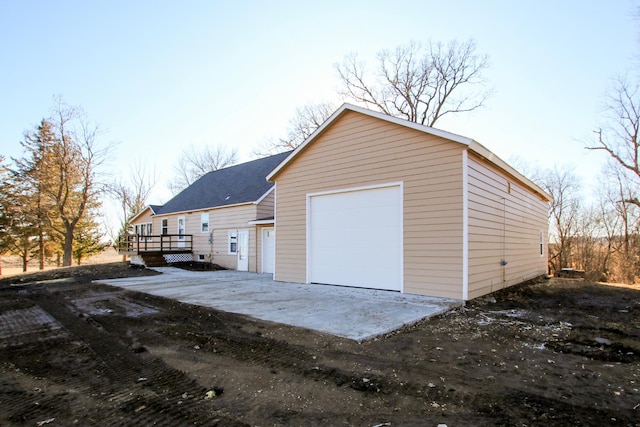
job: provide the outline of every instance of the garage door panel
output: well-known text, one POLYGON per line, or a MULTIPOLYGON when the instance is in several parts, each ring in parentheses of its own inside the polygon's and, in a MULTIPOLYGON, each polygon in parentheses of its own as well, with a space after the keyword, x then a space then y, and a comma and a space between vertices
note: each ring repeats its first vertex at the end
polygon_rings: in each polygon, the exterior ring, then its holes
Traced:
POLYGON ((311 282, 396 290, 402 290, 402 201, 400 185, 380 188, 311 196, 309 205, 310 237, 308 244, 309 256, 309 274, 311 282))

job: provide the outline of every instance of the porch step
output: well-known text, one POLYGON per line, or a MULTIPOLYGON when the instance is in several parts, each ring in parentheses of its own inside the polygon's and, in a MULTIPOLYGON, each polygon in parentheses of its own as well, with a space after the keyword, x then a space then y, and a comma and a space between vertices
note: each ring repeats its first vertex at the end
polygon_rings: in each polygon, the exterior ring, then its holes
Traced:
POLYGON ((142 253, 138 254, 142 257, 145 267, 162 267, 168 265, 162 252, 147 252, 146 253, 142 253))

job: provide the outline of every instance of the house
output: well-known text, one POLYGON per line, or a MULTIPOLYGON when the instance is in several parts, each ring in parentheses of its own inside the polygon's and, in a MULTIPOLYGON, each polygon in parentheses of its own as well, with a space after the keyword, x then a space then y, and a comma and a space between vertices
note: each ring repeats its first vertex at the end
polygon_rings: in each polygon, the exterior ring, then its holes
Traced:
POLYGON ((132 219, 135 236, 129 236, 119 252, 131 254, 132 263, 141 263, 144 255, 161 256, 168 261, 190 260, 212 262, 233 270, 274 273, 274 185, 265 179, 266 175, 287 157, 289 152, 272 156, 229 167, 208 173, 161 206, 150 205, 132 219))
POLYGON ((306 140, 268 174, 267 179, 275 184, 276 226, 275 279, 279 281, 328 284, 383 289, 415 294, 468 300, 547 273, 547 213, 550 196, 479 143, 471 139, 348 104, 344 104, 306 140))

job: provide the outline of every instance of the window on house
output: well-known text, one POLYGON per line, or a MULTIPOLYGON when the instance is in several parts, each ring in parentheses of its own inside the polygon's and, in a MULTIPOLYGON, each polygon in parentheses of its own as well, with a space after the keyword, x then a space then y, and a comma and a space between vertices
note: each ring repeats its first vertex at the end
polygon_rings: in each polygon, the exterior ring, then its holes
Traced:
POLYGON ((161 230, 163 235, 167 235, 168 233, 168 219, 162 219, 161 226, 162 230, 161 230))
POLYGON ((544 234, 541 230, 540 235, 540 239, 539 248, 541 258, 543 255, 544 257, 544 234))
POLYGON ((231 254, 237 254, 237 231, 229 231, 228 234, 228 253, 231 254))
POLYGON ((201 232, 208 232, 209 230, 209 213, 202 213, 201 216, 201 232))
POLYGON ((203 254, 199 254, 198 257, 198 261, 205 261, 205 255, 203 254))

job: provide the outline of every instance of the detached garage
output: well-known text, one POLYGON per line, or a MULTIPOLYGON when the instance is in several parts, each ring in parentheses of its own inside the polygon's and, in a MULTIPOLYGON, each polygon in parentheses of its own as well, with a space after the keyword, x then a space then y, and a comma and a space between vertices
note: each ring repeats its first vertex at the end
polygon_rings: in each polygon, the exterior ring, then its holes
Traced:
POLYGON ((267 179, 276 183, 276 227, 275 280, 362 287, 468 300, 546 273, 547 208, 550 196, 474 140, 351 105, 345 104, 270 173, 267 179))

